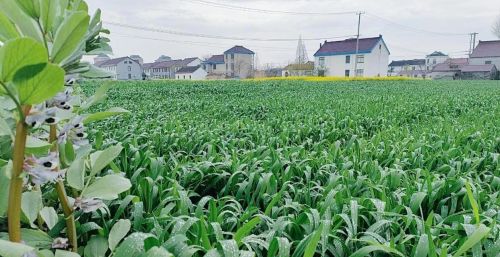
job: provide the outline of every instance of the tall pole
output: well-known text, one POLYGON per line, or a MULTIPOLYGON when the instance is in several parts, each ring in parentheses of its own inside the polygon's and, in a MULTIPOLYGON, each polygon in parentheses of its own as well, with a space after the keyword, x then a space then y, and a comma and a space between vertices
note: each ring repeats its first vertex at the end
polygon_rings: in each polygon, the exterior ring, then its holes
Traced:
POLYGON ((476 44, 476 36, 480 33, 475 32, 468 34, 470 35, 469 50, 469 56, 470 56, 475 48, 476 44))
POLYGON ((357 13, 358 17, 358 21, 357 34, 356 44, 355 61, 355 66, 354 70, 355 76, 356 78, 358 76, 357 72, 358 62, 359 44, 360 34, 361 16, 365 12, 359 12, 357 13))

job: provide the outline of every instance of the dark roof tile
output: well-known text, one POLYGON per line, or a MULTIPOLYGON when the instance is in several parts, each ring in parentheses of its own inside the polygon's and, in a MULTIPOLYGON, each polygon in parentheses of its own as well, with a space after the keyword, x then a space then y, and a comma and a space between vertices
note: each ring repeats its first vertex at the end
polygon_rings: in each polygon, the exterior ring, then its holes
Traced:
POLYGON ((224 55, 214 55, 212 56, 203 63, 210 64, 223 64, 225 63, 224 59, 224 55))
POLYGON ((479 43, 474 50, 470 57, 472 58, 493 57, 500 57, 500 40, 495 40, 497 41, 479 41, 479 43))
MULTIPOLYGON (((325 56, 338 55, 355 54, 356 50, 357 38, 351 38, 346 40, 338 41, 334 41, 330 42, 326 41, 314 55, 315 56, 325 56)), ((359 38, 359 44, 358 53, 370 53, 380 40, 383 40, 381 35, 380 37, 366 38, 359 38)))
POLYGON ((239 46, 237 45, 224 52, 224 54, 247 54, 251 55, 255 54, 254 52, 242 46, 239 46))
POLYGON ((401 60, 393 61, 388 65, 394 67, 400 66, 415 65, 425 65, 425 59, 416 59, 412 60, 401 60))
POLYGON ((198 70, 201 66, 197 65, 199 66, 190 66, 184 67, 180 69, 175 73, 177 74, 189 74, 194 72, 198 70))

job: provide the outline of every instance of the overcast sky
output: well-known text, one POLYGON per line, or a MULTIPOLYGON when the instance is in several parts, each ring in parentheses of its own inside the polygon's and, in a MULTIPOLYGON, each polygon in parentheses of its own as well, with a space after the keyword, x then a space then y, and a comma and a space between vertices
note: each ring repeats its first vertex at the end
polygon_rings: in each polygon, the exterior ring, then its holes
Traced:
MULTIPOLYGON (((362 16, 361 35, 365 37, 377 36, 382 34, 391 52, 391 59, 408 59, 421 58, 436 49, 457 57, 464 56, 469 47, 469 37, 466 33, 479 32, 478 39, 483 40, 495 39, 491 31, 492 25, 500 13, 500 2, 496 0, 425 0, 413 1, 391 0, 213 0, 117 0, 87 0, 91 10, 101 8, 104 21, 165 30, 229 37, 272 39, 278 38, 295 39, 300 35, 304 38, 325 38, 352 35, 356 34, 357 18, 356 14, 340 15, 299 15, 262 13, 215 7, 203 2, 205 1, 248 8, 295 12, 332 13, 361 10, 367 13, 362 16)), ((235 45, 243 45, 257 53, 259 64, 271 63, 284 64, 294 60, 297 41, 271 42, 227 40, 174 35, 165 33, 142 31, 105 24, 112 33, 110 37, 115 57, 139 54, 149 63, 162 54, 177 58, 182 58, 195 56, 201 58, 213 54, 219 54, 235 45)), ((322 41, 322 40, 305 41, 310 60, 322 41)))

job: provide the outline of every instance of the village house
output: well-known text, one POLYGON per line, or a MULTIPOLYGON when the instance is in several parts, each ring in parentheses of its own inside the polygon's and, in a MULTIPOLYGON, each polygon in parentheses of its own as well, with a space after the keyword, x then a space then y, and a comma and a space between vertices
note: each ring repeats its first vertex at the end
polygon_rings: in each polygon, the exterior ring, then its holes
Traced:
POLYGON ((203 69, 207 72, 207 79, 224 79, 226 74, 225 64, 224 60, 224 56, 223 54, 221 55, 214 55, 204 61, 202 64, 203 69))
POLYGON ((127 56, 119 58, 113 59, 103 60, 107 58, 101 57, 98 56, 99 59, 95 58, 100 62, 96 62, 95 65, 100 68, 111 73, 113 79, 120 80, 143 80, 143 70, 141 64, 127 56))
POLYGON ((428 71, 432 71, 436 65, 446 62, 446 61, 451 58, 447 55, 439 51, 436 51, 432 53, 428 55, 427 55, 425 60, 426 62, 426 70, 428 71))
POLYGON ((468 65, 468 58, 449 58, 441 63, 436 64, 429 75, 429 79, 430 78, 437 80, 456 80, 461 78, 461 71, 464 66, 468 65))
POLYGON ((202 80, 206 79, 207 73, 202 67, 203 66, 200 65, 196 66, 190 66, 184 67, 180 69, 176 72, 176 79, 179 80, 202 80))
POLYGON ((285 67, 282 71, 282 76, 285 77, 309 76, 313 76, 314 72, 314 62, 310 61, 309 62, 301 64, 290 64, 285 67))
POLYGON ((461 79, 466 80, 491 80, 498 79, 498 71, 497 67, 493 64, 483 64, 481 65, 468 65, 464 66, 461 70, 461 79))
POLYGON ((144 64, 145 73, 148 79, 175 79, 176 72, 180 70, 181 68, 186 67, 192 67, 201 65, 201 60, 195 56, 191 58, 181 59, 178 60, 160 61, 152 63, 148 63, 144 64))
POLYGON ((412 60, 399 60, 393 61, 389 64, 389 68, 388 75, 391 76, 397 76, 415 78, 425 78, 427 73, 426 70, 426 59, 414 59, 412 60))
POLYGON ((359 47, 356 55, 357 38, 352 38, 341 41, 324 42, 324 44, 320 44, 320 48, 315 54, 315 66, 319 76, 354 77, 354 76, 363 77, 379 77, 387 75, 389 58, 390 52, 385 43, 381 34, 379 37, 367 38, 359 38, 359 47), (355 71, 355 64, 357 60, 357 68, 355 71))
POLYGON ((254 73, 254 59, 255 53, 252 51, 242 46, 235 46, 230 49, 224 52, 225 73, 227 78, 237 78, 244 79, 248 78, 253 77, 254 73))
POLYGON ((500 39, 495 41, 479 41, 479 43, 473 51, 470 57, 470 64, 475 65, 485 65, 492 64, 496 66, 496 69, 500 69, 500 39))

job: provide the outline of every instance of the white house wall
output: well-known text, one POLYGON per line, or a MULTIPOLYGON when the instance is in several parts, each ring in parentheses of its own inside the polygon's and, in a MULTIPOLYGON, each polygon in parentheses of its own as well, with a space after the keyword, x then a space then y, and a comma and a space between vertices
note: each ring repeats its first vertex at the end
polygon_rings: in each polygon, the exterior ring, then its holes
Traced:
MULTIPOLYGON (((358 63, 357 69, 364 69, 363 76, 366 77, 375 77, 379 76, 383 77, 387 76, 388 67, 389 59, 389 52, 382 42, 383 41, 379 41, 371 53, 361 53, 357 55, 364 55, 364 63, 358 63)), ((325 60, 325 69, 326 67, 325 76, 344 77, 345 75, 345 71, 350 69, 350 77, 354 77, 356 73, 355 70, 355 54, 349 54, 350 58, 350 64, 345 63, 347 55, 324 56, 325 60)), ((315 58, 315 66, 319 68, 319 56, 315 58)))
POLYGON ((482 65, 486 64, 487 61, 491 61, 491 64, 493 64, 498 68, 496 69, 500 69, 500 57, 484 57, 480 58, 470 58, 469 63, 473 65, 482 65))

